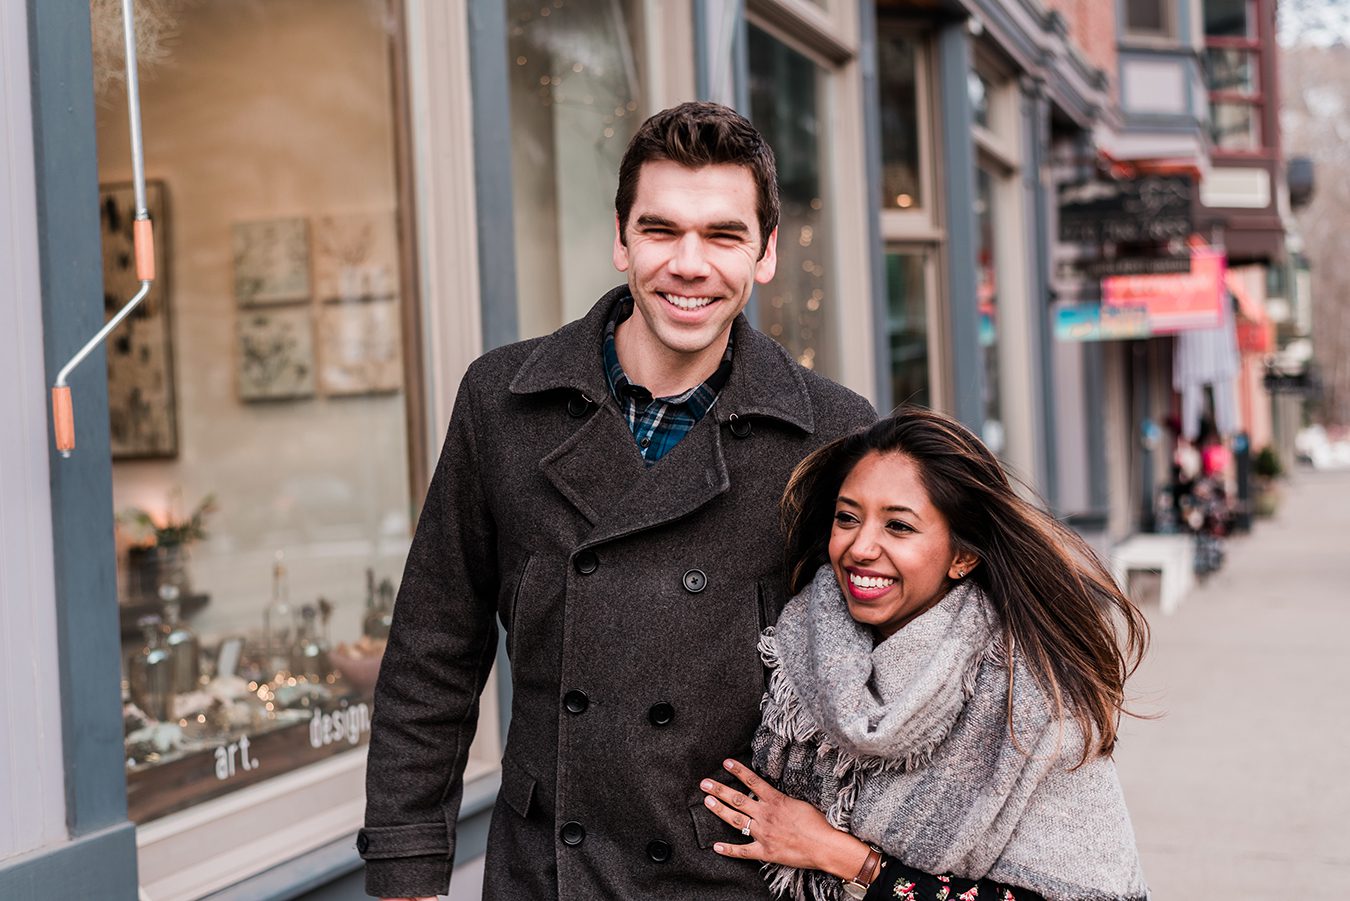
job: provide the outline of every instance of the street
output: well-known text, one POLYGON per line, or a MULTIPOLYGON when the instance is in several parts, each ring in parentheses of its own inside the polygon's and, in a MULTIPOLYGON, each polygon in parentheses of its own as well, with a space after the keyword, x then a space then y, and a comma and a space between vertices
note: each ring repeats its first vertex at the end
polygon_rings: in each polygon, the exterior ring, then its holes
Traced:
POLYGON ((1160 714, 1157 720, 1126 719, 1116 757, 1153 897, 1160 900, 1252 897, 1336 899, 1350 897, 1350 679, 1350 472, 1298 471, 1282 484, 1283 499, 1276 518, 1258 521, 1250 535, 1229 540, 1226 566, 1188 596, 1176 613, 1165 618, 1151 609, 1152 645, 1147 659, 1127 689, 1137 712, 1160 714))

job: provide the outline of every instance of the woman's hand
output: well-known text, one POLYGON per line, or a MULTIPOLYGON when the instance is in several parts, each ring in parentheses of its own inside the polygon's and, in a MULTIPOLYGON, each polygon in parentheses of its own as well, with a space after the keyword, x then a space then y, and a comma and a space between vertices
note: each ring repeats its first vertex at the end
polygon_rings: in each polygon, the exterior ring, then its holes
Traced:
POLYGON ((723 766, 748 789, 749 794, 713 780, 704 780, 700 787, 708 793, 704 803, 715 814, 734 828, 742 831, 749 821, 751 842, 743 844, 716 843, 713 850, 724 856, 777 863, 799 868, 821 870, 848 880, 858 874, 870 850, 866 844, 829 824, 823 813, 811 805, 783 794, 742 764, 726 759, 723 766))

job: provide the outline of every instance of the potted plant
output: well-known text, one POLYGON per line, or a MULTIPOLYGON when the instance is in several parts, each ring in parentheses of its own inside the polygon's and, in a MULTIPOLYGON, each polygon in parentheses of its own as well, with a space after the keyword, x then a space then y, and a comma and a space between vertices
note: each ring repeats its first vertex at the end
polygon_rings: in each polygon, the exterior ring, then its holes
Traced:
POLYGON ((205 527, 207 517, 217 510, 215 494, 208 494, 185 518, 175 515, 176 504, 171 503, 168 512, 159 518, 141 508, 129 508, 118 516, 119 523, 127 524, 140 533, 140 537, 128 552, 129 574, 129 593, 141 597, 162 597, 166 588, 172 588, 175 599, 190 594, 190 582, 187 570, 187 551, 191 544, 207 537, 205 527))
POLYGON ((1278 454, 1273 447, 1267 445, 1259 450, 1252 462, 1254 493, 1254 512, 1259 516, 1269 517, 1275 513, 1279 501, 1277 481, 1285 472, 1278 454))

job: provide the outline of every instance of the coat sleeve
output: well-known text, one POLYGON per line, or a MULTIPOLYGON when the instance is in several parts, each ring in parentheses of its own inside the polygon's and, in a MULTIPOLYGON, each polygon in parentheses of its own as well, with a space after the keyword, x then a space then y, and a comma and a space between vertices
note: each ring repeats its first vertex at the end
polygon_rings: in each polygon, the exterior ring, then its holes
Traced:
POLYGON ((447 892, 455 845, 455 827, 463 792, 463 774, 478 719, 479 697, 494 661, 497 644, 495 609, 498 580, 495 528, 485 494, 476 437, 472 367, 461 386, 441 453, 412 542, 394 611, 392 626, 375 691, 373 723, 367 762, 365 827, 358 834, 357 847, 366 862, 366 892, 384 897, 427 896, 447 892))

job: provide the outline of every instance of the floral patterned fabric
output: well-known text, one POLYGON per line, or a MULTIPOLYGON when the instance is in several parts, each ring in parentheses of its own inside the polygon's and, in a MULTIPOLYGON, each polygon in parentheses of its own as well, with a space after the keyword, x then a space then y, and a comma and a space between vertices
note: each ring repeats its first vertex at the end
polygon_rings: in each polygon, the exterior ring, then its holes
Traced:
POLYGON ((869 889, 864 901, 1046 901, 1041 895, 1027 889, 1007 886, 986 880, 977 881, 948 875, 931 875, 914 869, 887 855, 883 857, 883 869, 869 889))

